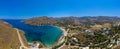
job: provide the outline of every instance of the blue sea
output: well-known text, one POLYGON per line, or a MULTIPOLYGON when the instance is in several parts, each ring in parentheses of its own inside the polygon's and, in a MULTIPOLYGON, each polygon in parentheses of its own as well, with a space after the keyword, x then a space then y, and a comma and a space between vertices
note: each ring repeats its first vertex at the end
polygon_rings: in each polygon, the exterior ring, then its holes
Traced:
POLYGON ((10 20, 4 20, 9 23, 15 28, 17 28, 24 31, 25 32, 25 36, 27 40, 27 41, 31 43, 31 42, 38 41, 42 42, 45 46, 49 47, 54 45, 55 43, 55 41, 56 43, 62 34, 62 30, 59 28, 55 26, 46 25, 40 26, 33 26, 26 24, 23 22, 21 21, 23 20, 14 20, 10 19, 12 20, 8 19, 10 20))

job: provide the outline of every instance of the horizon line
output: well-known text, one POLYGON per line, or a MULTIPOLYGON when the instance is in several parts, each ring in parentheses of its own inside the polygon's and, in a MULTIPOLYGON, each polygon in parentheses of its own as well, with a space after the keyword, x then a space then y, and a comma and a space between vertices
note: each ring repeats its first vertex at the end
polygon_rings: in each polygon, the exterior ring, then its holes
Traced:
MULTIPOLYGON (((65 17, 101 17, 99 16, 63 16, 59 17, 49 16, 45 16, 48 17, 58 18, 65 17)), ((32 17, 33 16, 26 18, 0 18, 1 19, 28 19, 33 18, 44 17, 42 16, 38 16, 32 17)), ((120 16, 100 16, 103 17, 119 17, 120 19, 120 16)))

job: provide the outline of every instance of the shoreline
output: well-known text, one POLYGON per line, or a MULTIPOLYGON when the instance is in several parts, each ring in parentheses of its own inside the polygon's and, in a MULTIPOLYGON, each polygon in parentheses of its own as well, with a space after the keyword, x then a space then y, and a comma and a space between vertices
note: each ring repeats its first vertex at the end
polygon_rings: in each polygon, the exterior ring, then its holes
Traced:
MULTIPOLYGON (((43 44, 43 47, 40 48, 51 48, 64 42, 65 40, 65 38, 63 37, 67 36, 67 31, 64 31, 66 30, 61 27, 55 26, 55 27, 59 28, 62 32, 62 34, 58 39, 53 45, 54 46, 47 47, 46 45, 39 41, 40 43, 38 44, 43 44)), ((29 45, 33 45, 34 42, 35 42, 37 41, 30 42, 27 41, 27 44, 29 45)), ((25 39, 27 40, 26 37, 25 39)), ((31 46, 27 46, 30 47, 31 47, 31 46)), ((23 30, 23 32, 24 32, 24 31, 23 30)), ((25 35, 24 34, 24 36, 25 36, 25 35)))
POLYGON ((63 31, 62 34, 65 36, 67 36, 67 31, 61 27, 57 26, 54 27, 56 27, 63 31))
MULTIPOLYGON (((62 34, 52 46, 48 47, 47 47, 45 44, 43 48, 51 48, 57 45, 59 45, 65 41, 65 36, 67 36, 67 31, 64 31, 66 30, 61 27, 57 26, 54 26, 58 28, 62 31, 62 34)), ((43 44, 42 41, 41 43, 43 44)))
MULTIPOLYGON (((61 45, 66 39, 65 38, 67 36, 67 31, 63 28, 58 26, 54 26, 60 29, 60 30, 62 30, 62 34, 59 39, 56 41, 56 43, 53 45, 53 47, 61 45)), ((61 46, 60 46, 61 47, 61 46)), ((58 47, 59 48, 59 47, 58 47)))

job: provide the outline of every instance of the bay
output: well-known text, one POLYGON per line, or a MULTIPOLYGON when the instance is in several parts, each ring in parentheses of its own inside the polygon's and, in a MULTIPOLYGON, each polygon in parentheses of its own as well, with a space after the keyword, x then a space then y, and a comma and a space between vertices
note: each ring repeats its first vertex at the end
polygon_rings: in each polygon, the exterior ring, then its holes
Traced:
POLYGON ((25 36, 27 40, 27 41, 31 43, 31 42, 38 41, 42 42, 45 46, 49 47, 54 45, 56 43, 54 42, 58 42, 57 41, 60 37, 62 34, 62 30, 59 28, 55 26, 46 25, 40 26, 34 26, 26 24, 22 22, 21 21, 23 20, 19 20, 7 19, 9 20, 4 20, 9 23, 14 27, 24 31, 25 32, 25 36))

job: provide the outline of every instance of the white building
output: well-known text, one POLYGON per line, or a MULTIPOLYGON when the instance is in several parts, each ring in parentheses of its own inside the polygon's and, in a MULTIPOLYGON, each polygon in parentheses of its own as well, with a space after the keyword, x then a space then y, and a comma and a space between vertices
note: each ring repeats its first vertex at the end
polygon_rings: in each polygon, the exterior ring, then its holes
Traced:
POLYGON ((82 47, 82 49, 89 49, 89 47, 82 47))

